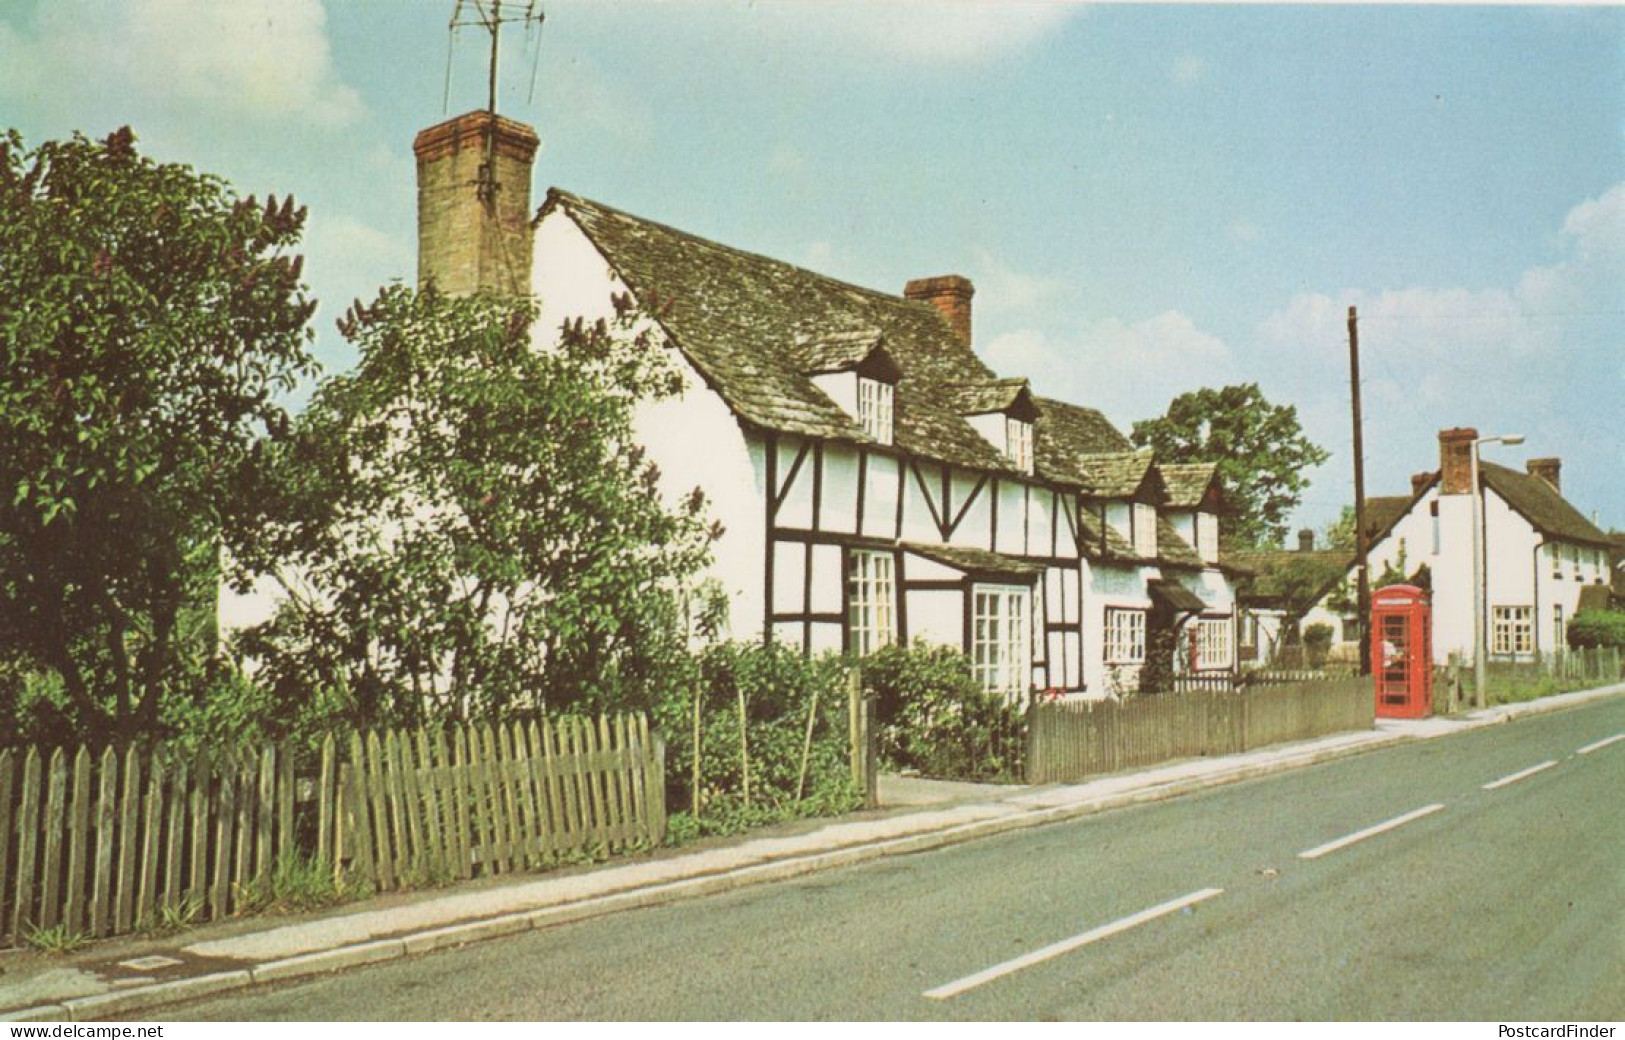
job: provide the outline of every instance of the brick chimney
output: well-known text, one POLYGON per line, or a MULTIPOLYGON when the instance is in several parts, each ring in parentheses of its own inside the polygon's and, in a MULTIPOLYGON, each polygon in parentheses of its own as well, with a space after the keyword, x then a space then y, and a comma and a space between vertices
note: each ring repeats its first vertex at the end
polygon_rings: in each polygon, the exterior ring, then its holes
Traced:
POLYGON ((1451 495, 1471 493, 1471 455, 1473 442, 1479 437, 1475 428, 1455 428, 1440 431, 1439 435, 1441 474, 1442 483, 1441 494, 1451 495))
POLYGON ((530 198, 532 165, 540 141, 532 127, 482 110, 470 112, 418 132, 414 142, 418 188, 418 283, 434 282, 445 293, 466 294, 481 290, 520 294, 529 290, 532 249, 530 198))
POLYGON ((1539 477, 1545 481, 1556 491, 1561 492, 1560 477, 1561 459, 1554 457, 1532 459, 1526 460, 1526 470, 1529 475, 1539 477))
POLYGON ((972 342, 971 321, 971 304, 974 288, 970 280, 958 275, 946 275, 909 281, 904 288, 904 295, 907 299, 929 302, 940 311, 957 337, 969 348, 972 342))
POLYGON ((1435 474, 1430 471, 1423 471, 1411 475, 1410 480, 1413 497, 1421 494, 1424 489, 1432 480, 1435 474))
POLYGON ((1305 528, 1298 531, 1298 552, 1312 552, 1315 548, 1315 535, 1313 530, 1305 528))

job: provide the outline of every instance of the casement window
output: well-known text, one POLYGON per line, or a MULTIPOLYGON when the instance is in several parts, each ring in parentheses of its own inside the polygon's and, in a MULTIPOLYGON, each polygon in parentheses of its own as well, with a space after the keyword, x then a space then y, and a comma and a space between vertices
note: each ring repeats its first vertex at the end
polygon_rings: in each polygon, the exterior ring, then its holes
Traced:
POLYGON ((1494 606, 1492 610, 1492 631, 1491 652, 1498 655, 1530 654, 1533 650, 1533 608, 1528 606, 1494 606))
POLYGON ((1219 521, 1217 516, 1198 512, 1195 517, 1198 551, 1202 560, 1207 563, 1216 563, 1219 558, 1219 521))
POLYGON ((971 655, 974 674, 984 690, 1018 697, 1027 691, 1032 658, 1030 625, 1028 611, 1033 592, 1026 586, 976 585, 972 591, 972 622, 971 655))
POLYGON ((1007 416, 1006 421, 1006 438, 1007 456, 1014 465, 1024 473, 1033 473, 1033 423, 1007 416))
POLYGON ((1195 668, 1199 670, 1230 669, 1233 665, 1231 634, 1232 629, 1231 618, 1202 618, 1197 621, 1196 655, 1195 668))
POLYGON ((1549 552, 1552 562, 1552 578, 1556 580, 1562 580, 1563 548, 1561 544, 1555 543, 1549 546, 1549 552))
POLYGON ((863 656, 893 643, 896 637, 896 596, 893 553, 883 551, 851 550, 849 554, 848 611, 851 653, 863 656))
POLYGON ((1552 651, 1560 651, 1566 649, 1566 628, 1564 610, 1562 604, 1553 604, 1552 651))
POLYGON ((1153 557, 1157 554, 1156 510, 1154 506, 1137 502, 1132 505, 1132 516, 1131 525, 1133 546, 1136 553, 1142 557, 1153 557))
POLYGON ((1581 565, 1580 560, 1581 550, 1579 546, 1572 546, 1570 551, 1573 579, 1577 582, 1582 580, 1581 565))
POLYGON ((1145 661, 1145 627, 1147 612, 1143 610, 1108 608, 1105 615, 1105 661, 1109 664, 1139 664, 1145 661))
POLYGON ((890 383, 875 379, 858 377, 858 419, 865 431, 879 443, 889 445, 893 443, 894 386, 890 383))

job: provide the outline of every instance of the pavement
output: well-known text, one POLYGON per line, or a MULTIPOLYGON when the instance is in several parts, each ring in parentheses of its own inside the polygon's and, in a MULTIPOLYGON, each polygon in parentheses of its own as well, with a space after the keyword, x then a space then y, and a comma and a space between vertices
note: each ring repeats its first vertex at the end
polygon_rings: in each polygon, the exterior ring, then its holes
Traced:
POLYGON ((1379 721, 1375 728, 1228 756, 1190 760, 1073 783, 1041 786, 939 784, 908 778, 885 778, 882 801, 899 807, 586 869, 540 876, 502 877, 427 893, 386 896, 294 920, 261 918, 212 925, 170 938, 110 941, 65 958, 20 952, 0 955, 0 1021, 87 1021, 123 1017, 180 1001, 302 978, 637 908, 665 904, 893 856, 904 855, 1239 782, 1414 741, 1430 740, 1625 694, 1625 683, 1447 718, 1379 721))

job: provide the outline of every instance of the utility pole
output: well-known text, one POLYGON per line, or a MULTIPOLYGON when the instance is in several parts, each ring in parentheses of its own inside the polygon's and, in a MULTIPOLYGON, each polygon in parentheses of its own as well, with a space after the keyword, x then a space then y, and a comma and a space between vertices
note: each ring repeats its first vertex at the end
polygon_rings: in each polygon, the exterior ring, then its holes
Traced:
POLYGON ((1357 323, 1357 308, 1351 304, 1348 310, 1348 330, 1350 359, 1353 438, 1356 544, 1357 600, 1358 623, 1360 635, 1359 658, 1361 675, 1371 674, 1370 590, 1368 568, 1368 539, 1366 523, 1363 466, 1363 440, 1357 323))

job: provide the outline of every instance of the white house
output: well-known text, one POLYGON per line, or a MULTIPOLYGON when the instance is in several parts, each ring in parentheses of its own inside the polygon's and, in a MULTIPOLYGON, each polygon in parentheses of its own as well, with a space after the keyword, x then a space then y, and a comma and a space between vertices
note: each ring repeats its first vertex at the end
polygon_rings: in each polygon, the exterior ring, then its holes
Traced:
POLYGON ((641 408, 637 433, 672 494, 702 486, 725 533, 715 547, 713 573, 727 593, 732 636, 779 641, 812 653, 837 649, 861 654, 891 643, 929 642, 962 648, 986 689, 1019 696, 1034 688, 1096 697, 1131 679, 1147 659, 1148 632, 1174 626, 1181 668, 1226 669, 1234 664, 1234 598, 1216 553, 1221 497, 1212 466, 1159 467, 1094 410, 1037 397, 1025 380, 1000 378, 972 350, 970 281, 954 275, 911 281, 900 296, 867 289, 716 243, 555 188, 526 222, 534 133, 514 122, 477 111, 426 130, 417 137, 420 274, 450 292, 527 289, 542 301, 537 347, 547 350, 565 319, 610 319, 625 300, 686 376, 682 395, 641 408))
MULTIPOLYGON (((1484 521, 1482 614, 1488 651, 1492 659, 1515 660, 1566 647, 1565 628, 1583 602, 1605 601, 1609 575, 1609 537, 1562 497, 1559 458, 1529 459, 1524 473, 1481 459, 1478 494, 1482 496, 1484 521)), ((1470 453, 1478 432, 1468 428, 1440 431, 1440 470, 1412 477, 1413 493, 1400 513, 1373 539, 1369 552, 1369 573, 1374 577, 1388 571, 1414 577, 1425 567, 1433 606, 1433 646, 1435 660, 1470 659, 1473 653, 1472 496, 1470 453)), ((1305 618, 1305 623, 1340 618, 1335 587, 1327 592, 1305 618)), ((1353 580, 1351 570, 1341 580, 1353 580)))

